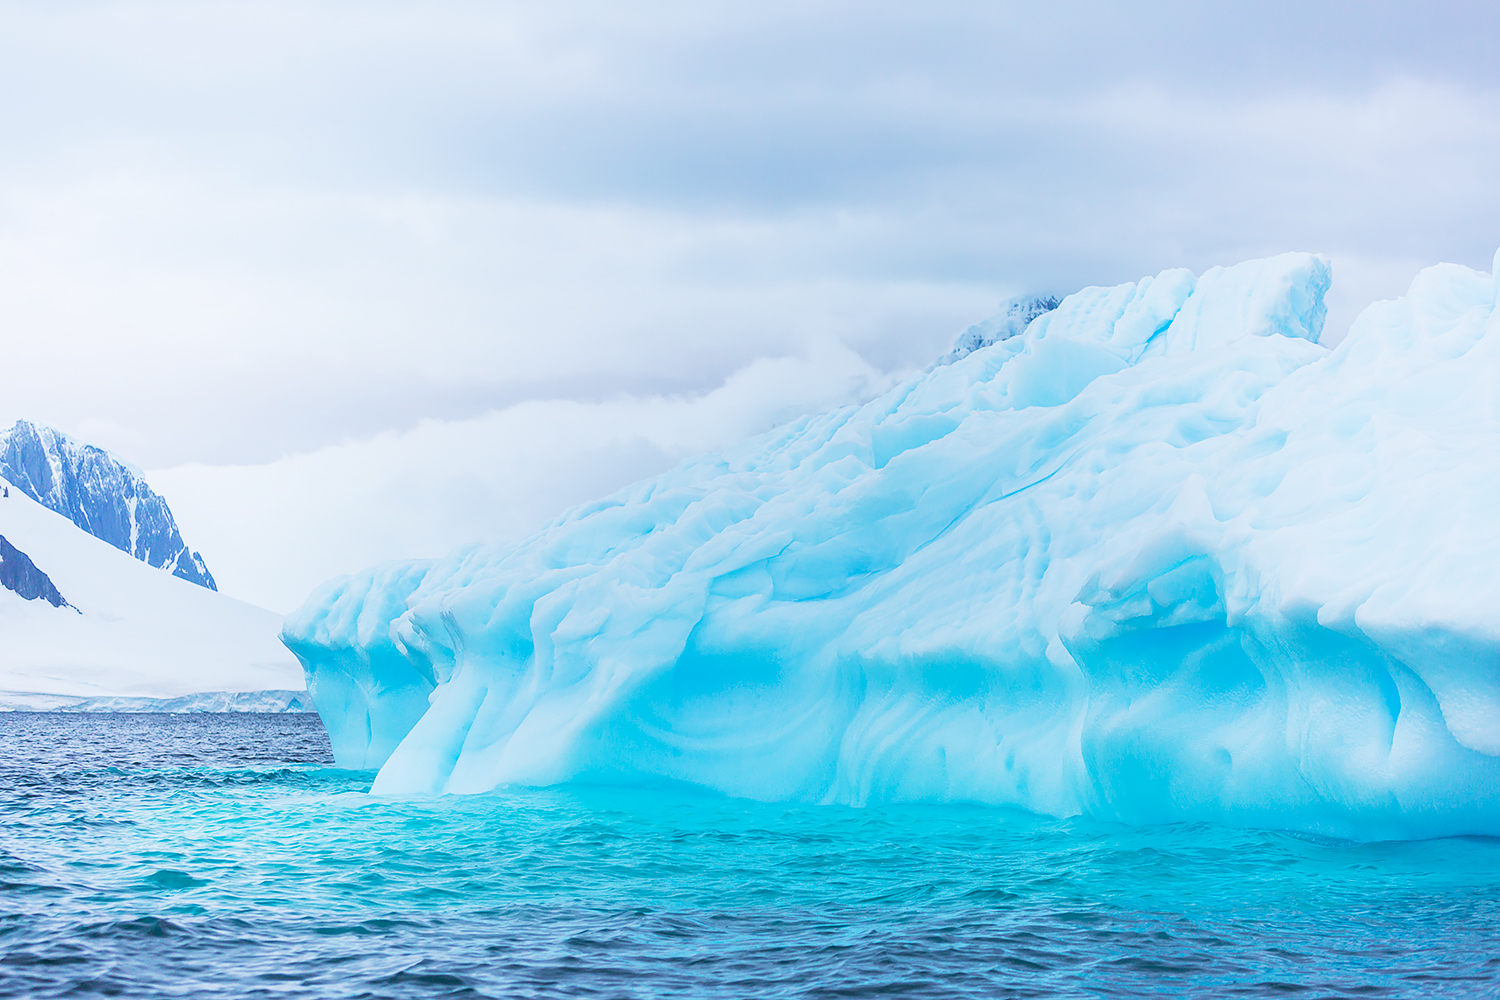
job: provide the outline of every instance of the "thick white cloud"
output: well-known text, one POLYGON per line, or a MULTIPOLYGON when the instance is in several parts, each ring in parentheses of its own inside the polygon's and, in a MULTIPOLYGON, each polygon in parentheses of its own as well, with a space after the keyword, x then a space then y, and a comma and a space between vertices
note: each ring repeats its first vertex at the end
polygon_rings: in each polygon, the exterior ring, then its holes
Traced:
POLYGON ((719 449, 806 412, 819 412, 866 398, 888 387, 890 380, 836 341, 823 341, 801 358, 758 359, 705 395, 618 397, 598 402, 528 401, 466 421, 425 420, 407 432, 392 432, 256 466, 187 465, 147 474, 177 512, 185 536, 202 549, 225 590, 252 602, 284 612, 294 607, 322 580, 372 562, 399 557, 437 556, 468 542, 513 540, 534 530, 564 509, 665 469, 688 456, 719 449))
MULTIPOLYGON (((298 556, 257 550, 256 512, 234 507, 256 490, 212 491, 257 474, 287 511, 269 538, 294 539, 299 516, 316 522, 360 460, 371 464, 368 493, 338 531, 371 543, 328 544, 320 566, 422 551, 470 536, 505 534, 571 500, 674 459, 688 444, 650 437, 617 464, 598 457, 628 440, 582 417, 558 452, 596 455, 592 480, 523 453, 471 451, 510 463, 507 482, 531 483, 491 520, 378 489, 382 448, 407 462, 418 441, 521 418, 544 400, 586 414, 693 399, 698 422, 731 397, 715 389, 768 359, 832 357, 842 344, 877 382, 924 364, 1007 294, 1131 280, 1173 266, 1204 267, 1295 248, 1328 253, 1336 265, 1328 326, 1336 336, 1367 300, 1400 293, 1419 265, 1446 258, 1486 269, 1500 234, 1500 26, 1491 5, 1270 2, 1251 6, 1078 3, 323 3, 122 1, 0 5, 0 195, 0 345, 8 370, 0 417, 47 421, 148 467, 199 466, 170 478, 169 497, 230 592, 279 595, 303 583, 272 584, 253 562, 291 567, 298 556)), ((844 397, 840 381, 801 406, 844 397)))

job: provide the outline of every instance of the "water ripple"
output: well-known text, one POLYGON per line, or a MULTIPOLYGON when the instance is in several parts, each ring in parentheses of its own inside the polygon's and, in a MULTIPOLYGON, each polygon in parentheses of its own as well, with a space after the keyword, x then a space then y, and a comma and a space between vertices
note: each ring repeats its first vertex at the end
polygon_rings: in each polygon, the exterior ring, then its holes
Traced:
POLYGON ((1201 824, 1135 829, 964 806, 857 809, 745 803, 678 787, 512 789, 474 798, 370 798, 368 774, 333 769, 316 717, 15 716, 0 717, 0 995, 38 997, 788 997, 1473 997, 1500 992, 1500 843, 1479 838, 1405 844, 1358 844, 1201 824))

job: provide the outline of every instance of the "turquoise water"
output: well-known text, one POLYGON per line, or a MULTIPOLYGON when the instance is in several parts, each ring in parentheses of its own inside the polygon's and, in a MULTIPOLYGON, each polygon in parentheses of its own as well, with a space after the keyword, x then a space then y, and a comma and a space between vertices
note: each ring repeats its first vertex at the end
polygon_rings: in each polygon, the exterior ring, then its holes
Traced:
POLYGON ((849 997, 1348 996, 1471 997, 1500 995, 1500 843, 1486 838, 1363 845, 1201 825, 1137 829, 963 805, 861 809, 757 804, 680 788, 563 787, 462 798, 379 799, 366 795, 372 775, 335 770, 316 716, 80 716, 0 715, 0 996, 381 997, 849 997))

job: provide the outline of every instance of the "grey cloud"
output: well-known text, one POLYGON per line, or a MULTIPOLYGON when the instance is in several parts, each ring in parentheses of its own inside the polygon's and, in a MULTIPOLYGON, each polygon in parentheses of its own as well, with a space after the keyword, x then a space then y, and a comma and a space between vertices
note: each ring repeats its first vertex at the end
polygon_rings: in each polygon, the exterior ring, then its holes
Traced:
POLYGON ((1004 295, 1129 280, 1172 266, 1204 267, 1290 248, 1331 252, 1344 287, 1329 324, 1347 323, 1360 294, 1396 294, 1417 264, 1448 258, 1486 268, 1500 233, 1500 194, 1490 178, 1500 150, 1500 36, 1492 8, 1475 4, 1191 3, 341 4, 139 3, 0 4, 0 92, 20 97, 0 104, 0 337, 50 375, 5 404, 62 426, 114 422, 140 462, 251 461, 433 417, 459 418, 524 399, 706 391, 757 357, 797 354, 818 337, 837 337, 886 372, 925 363, 1004 295))

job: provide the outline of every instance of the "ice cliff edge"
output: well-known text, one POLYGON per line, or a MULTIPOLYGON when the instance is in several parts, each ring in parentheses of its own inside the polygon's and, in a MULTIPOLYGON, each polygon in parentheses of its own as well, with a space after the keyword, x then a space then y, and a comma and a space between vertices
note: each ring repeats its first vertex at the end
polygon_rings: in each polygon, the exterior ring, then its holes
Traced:
POLYGON ((669 778, 763 799, 848 802, 961 799, 1146 822, 1205 819, 1369 838, 1500 832, 1500 531, 1495 531, 1500 491, 1500 332, 1494 277, 1449 264, 1422 271, 1402 300, 1372 304, 1334 351, 1319 346, 1330 268, 1321 257, 1291 254, 1194 275, 1185 270, 1069 296, 1015 335, 915 377, 874 401, 799 422, 569 512, 518 545, 464 549, 438 561, 383 565, 324 585, 284 625, 342 766, 379 767, 376 792, 477 792, 508 783, 669 778))

